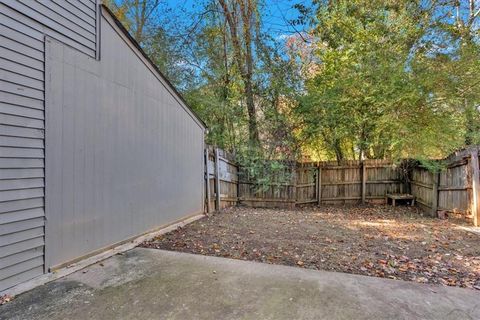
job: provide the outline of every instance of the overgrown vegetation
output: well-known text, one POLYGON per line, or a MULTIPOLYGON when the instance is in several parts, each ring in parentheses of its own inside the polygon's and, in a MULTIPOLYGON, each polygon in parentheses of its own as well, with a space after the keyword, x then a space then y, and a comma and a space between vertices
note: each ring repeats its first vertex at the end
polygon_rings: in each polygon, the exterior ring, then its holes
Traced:
POLYGON ((440 158, 465 145, 480 143, 480 45, 479 38, 480 2, 475 0, 329 0, 291 1, 289 7, 296 9, 297 15, 281 20, 293 33, 275 34, 264 25, 270 2, 257 0, 207 0, 190 2, 180 5, 176 2, 156 0, 109 0, 107 3, 209 127, 207 142, 237 154, 252 176, 258 176, 266 170, 279 171, 293 161, 302 160, 381 158, 397 159, 409 157, 417 159, 440 158))

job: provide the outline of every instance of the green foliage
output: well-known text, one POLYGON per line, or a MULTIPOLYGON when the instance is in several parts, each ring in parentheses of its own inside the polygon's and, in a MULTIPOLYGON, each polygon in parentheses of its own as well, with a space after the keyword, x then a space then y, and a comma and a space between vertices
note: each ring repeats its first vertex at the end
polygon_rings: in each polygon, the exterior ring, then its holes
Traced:
MULTIPOLYGON (((429 6, 423 6, 419 1, 354 0, 350 1, 330 1, 326 4, 320 3, 316 18, 318 23, 314 31, 316 38, 316 55, 319 62, 319 72, 306 83, 307 92, 296 111, 303 124, 302 136, 309 147, 318 147, 318 140, 322 141, 322 147, 327 149, 329 154, 340 160, 344 158, 361 158, 439 157, 449 153, 463 144, 465 131, 464 110, 452 103, 453 94, 448 94, 438 102, 443 89, 438 83, 448 81, 448 87, 458 92, 464 76, 459 74, 453 82, 451 70, 441 73, 436 70, 436 58, 428 44, 430 28, 437 12, 429 6)), ((450 58, 451 63, 465 72, 471 65, 461 66, 461 60, 450 58)), ((478 122, 472 121, 470 133, 474 133, 478 122)), ((478 116, 478 112, 470 108, 470 112, 478 116)))
POLYGON ((418 159, 418 165, 432 172, 438 172, 443 170, 446 169, 446 164, 444 161, 440 160, 435 160, 423 158, 419 158, 421 159, 418 159))
POLYGON ((225 150, 237 153, 238 147, 242 142, 241 137, 248 136, 246 115, 241 105, 233 103, 229 100, 225 100, 221 95, 217 94, 207 86, 194 90, 190 90, 185 93, 185 97, 189 103, 201 118, 205 120, 208 127, 208 132, 206 138, 206 143, 217 146, 225 150))
POLYGON ((195 3, 196 10, 189 14, 157 0, 108 0, 107 2, 160 69, 183 94, 191 106, 208 125, 207 143, 236 154, 248 177, 258 182, 260 186, 289 180, 289 166, 297 160, 384 158, 394 159, 415 158, 426 167, 437 170, 438 162, 430 162, 425 159, 440 158, 465 145, 480 144, 480 54, 478 4, 471 8, 463 1, 383 0, 314 0, 311 7, 300 1, 291 5, 299 11, 299 17, 290 22, 294 25, 301 24, 311 26, 311 30, 290 36, 284 41, 271 36, 261 25, 268 2, 252 0, 203 0, 195 3), (232 25, 227 21, 228 12, 237 18, 236 43, 232 25), (258 143, 252 143, 252 119, 258 131, 258 143), (253 10, 241 11, 250 6, 253 10))
POLYGON ((239 173, 239 178, 243 181, 253 182, 257 191, 267 191, 271 185, 282 185, 291 183, 295 166, 295 162, 289 161, 285 159, 276 159, 266 158, 264 151, 255 146, 250 145, 241 149, 236 158, 241 170, 239 173))

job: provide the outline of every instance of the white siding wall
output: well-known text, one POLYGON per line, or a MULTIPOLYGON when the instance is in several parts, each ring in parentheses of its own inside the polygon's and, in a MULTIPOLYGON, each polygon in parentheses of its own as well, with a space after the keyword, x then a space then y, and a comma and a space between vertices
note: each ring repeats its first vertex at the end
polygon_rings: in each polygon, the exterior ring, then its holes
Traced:
POLYGON ((44 141, 44 39, 47 34, 94 58, 96 51, 96 1, 86 0, 2 0, 0 4, 0 291, 41 274, 44 272, 44 141))
POLYGON ((47 40, 46 55, 47 155, 46 172, 47 176, 46 197, 47 218, 46 233, 46 262, 48 267, 54 266, 184 217, 203 212, 203 127, 182 104, 168 86, 158 76, 135 48, 131 46, 107 13, 101 20, 101 60, 97 61, 55 40, 47 40))

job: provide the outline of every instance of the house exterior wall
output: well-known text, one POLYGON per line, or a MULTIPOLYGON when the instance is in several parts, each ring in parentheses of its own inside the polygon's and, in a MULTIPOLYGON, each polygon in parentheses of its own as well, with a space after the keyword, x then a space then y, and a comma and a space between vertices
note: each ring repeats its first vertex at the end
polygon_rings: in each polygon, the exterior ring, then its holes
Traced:
POLYGON ((45 157, 44 146, 44 43, 45 35, 49 35, 93 57, 96 53, 96 2, 89 0, 48 1, 16 0, 1 0, 0 5, 0 290, 42 274, 44 270, 44 161, 45 157))
POLYGON ((189 214, 202 211, 203 169, 201 160, 203 144, 203 127, 182 102, 115 25, 107 12, 103 19, 102 52, 105 56, 99 61, 100 14, 95 0, 1 0, 0 5, 0 291, 42 274, 51 267, 144 232, 189 214))
MULTIPOLYGON (((97 19, 98 14, 96 0, 2 0, 3 5, 6 15, 11 17, 13 21, 19 21, 28 26, 72 46, 77 49, 91 56, 95 56, 96 49, 97 19)), ((31 31, 25 29, 25 36, 30 36, 31 31)), ((4 21, 2 16, 2 25, 4 21)))
POLYGON ((47 223, 46 228, 46 262, 48 267, 54 266, 186 216, 203 212, 203 127, 195 121, 187 110, 181 107, 175 96, 148 66, 134 47, 128 45, 112 19, 106 14, 101 21, 101 60, 97 61, 57 41, 48 39, 46 47, 46 95, 47 99, 46 194, 47 223))

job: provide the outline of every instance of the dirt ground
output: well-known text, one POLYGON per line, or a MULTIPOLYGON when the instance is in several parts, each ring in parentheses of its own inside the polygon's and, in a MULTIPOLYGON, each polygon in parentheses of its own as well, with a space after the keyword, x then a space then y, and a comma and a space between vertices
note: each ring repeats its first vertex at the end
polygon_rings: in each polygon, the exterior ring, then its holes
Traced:
POLYGON ((365 206, 337 207, 309 207, 293 210, 237 208, 230 208, 150 241, 141 245, 146 247, 247 260, 251 260, 274 264, 280 264, 313 269, 326 270, 444 285, 464 287, 480 290, 480 236, 462 229, 460 221, 434 219, 421 216, 417 209, 411 207, 365 206))

